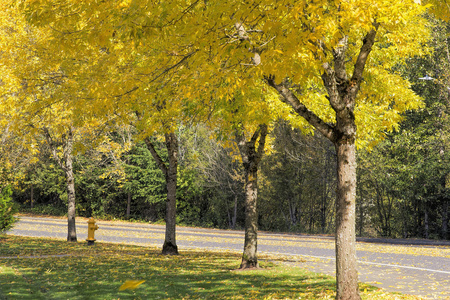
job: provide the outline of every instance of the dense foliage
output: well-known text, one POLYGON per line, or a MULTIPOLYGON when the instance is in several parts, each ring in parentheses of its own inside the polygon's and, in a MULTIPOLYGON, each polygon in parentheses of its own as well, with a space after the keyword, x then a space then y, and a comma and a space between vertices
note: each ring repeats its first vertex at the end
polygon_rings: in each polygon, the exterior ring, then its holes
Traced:
MULTIPOLYGON (((359 151, 356 231, 362 236, 449 238, 449 136, 449 57, 448 24, 431 18, 433 38, 429 45, 435 50, 428 56, 408 59, 407 64, 397 66, 397 72, 412 83, 412 89, 426 101, 420 110, 406 112, 398 130, 387 134, 386 139, 369 151, 359 151), (435 80, 421 80, 426 74, 435 80)), ((318 135, 313 136, 305 134, 290 125, 289 121, 278 121, 271 131, 269 149, 261 164, 259 203, 259 227, 264 230, 328 233, 334 232, 335 163, 336 155, 331 144, 318 135)), ((121 130, 111 126, 108 134, 121 150, 92 148, 78 153, 74 161, 78 215, 108 218, 123 218, 157 222, 164 220, 165 183, 163 176, 146 146, 142 142, 125 140, 121 130)), ((231 144, 223 142, 226 136, 221 133, 212 135, 207 125, 180 126, 176 133, 179 140, 179 168, 177 196, 177 223, 188 225, 227 228, 244 228, 244 200, 242 167, 231 144)), ((67 195, 64 183, 64 174, 53 159, 50 148, 44 144, 42 135, 34 145, 27 137, 11 136, 6 122, 2 133, 2 182, 14 182, 12 198, 26 211, 62 215, 67 213, 67 195)), ((160 140, 154 140, 162 157, 168 159, 160 140)))
POLYGON ((407 112, 405 118, 397 132, 388 135, 387 139, 375 148, 374 152, 361 154, 359 173, 360 183, 359 187, 361 232, 370 227, 379 235, 397 237, 450 238, 448 230, 450 194, 449 175, 449 142, 450 76, 449 69, 450 63, 448 35, 450 31, 449 24, 433 19, 433 40, 430 42, 435 52, 427 57, 409 59, 407 65, 402 68, 402 72, 413 84, 412 89, 424 98, 426 106, 419 110, 407 112), (434 79, 424 80, 426 75, 434 79))
POLYGON ((6 231, 12 227, 15 221, 14 215, 17 211, 17 209, 13 201, 11 196, 12 194, 11 188, 12 187, 8 186, 1 189, 0 200, 0 233, 2 233, 6 231))
MULTIPOLYGON (((177 254, 176 224, 181 222, 235 227, 239 224, 238 207, 243 201, 245 238, 242 268, 257 267, 257 228, 327 232, 335 223, 337 299, 358 299, 355 238, 357 179, 357 148, 371 150, 388 135, 387 149, 378 148, 364 160, 359 171, 359 222, 361 235, 367 220, 378 234, 389 237, 399 231, 393 220, 398 212, 414 214, 414 221, 403 218, 403 233, 430 237, 430 220, 440 220, 442 237, 446 237, 448 221, 447 178, 445 167, 440 168, 446 157, 445 141, 445 100, 433 100, 433 92, 410 87, 428 56, 439 84, 447 91, 448 78, 441 67, 449 62, 447 34, 436 33, 437 28, 446 27, 446 10, 437 9, 439 1, 401 0, 279 1, 265 0, 191 1, 179 0, 155 1, 21 0, 0 3, 0 72, 0 116, 3 140, 19 135, 29 154, 53 160, 65 176, 65 192, 58 195, 62 203, 67 203, 68 241, 77 241, 75 219, 77 208, 80 214, 121 215, 130 218, 138 210, 140 218, 161 219, 159 204, 165 202, 165 238, 162 254, 177 254), (206 123, 201 139, 213 138, 220 146, 200 147, 187 136, 195 129, 206 123), (334 153, 326 142, 312 144, 299 131, 320 134, 333 144, 334 153), (258 177, 266 197, 258 214, 258 177), (232 156, 232 163, 215 162, 224 152, 232 156), (207 177, 213 168, 223 165, 220 176, 207 177), (229 186, 225 193, 210 188, 215 178, 217 187, 229 186), (235 187, 240 181, 243 187, 244 199, 235 187), (438 54, 447 51, 447 59, 431 53, 433 48, 438 54), (334 215, 331 198, 335 187, 334 215), (334 165, 336 180, 330 178, 334 165), (429 118, 422 110, 439 118, 429 118), (399 125, 405 113, 407 122, 399 125), (236 158, 242 166, 232 164, 236 158), (417 114, 409 111, 423 109, 417 114), (406 191, 407 184, 415 186, 406 191)), ((35 173, 24 164, 24 173, 35 183, 35 173)), ((30 185, 30 202, 34 204, 34 185, 30 185)), ((13 164, 6 155, 4 163, 13 164)))

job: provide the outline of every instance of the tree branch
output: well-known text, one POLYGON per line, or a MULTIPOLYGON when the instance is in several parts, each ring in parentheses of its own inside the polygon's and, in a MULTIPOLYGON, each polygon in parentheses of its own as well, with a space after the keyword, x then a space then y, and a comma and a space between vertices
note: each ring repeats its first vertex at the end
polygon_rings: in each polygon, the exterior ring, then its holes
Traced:
POLYGON ((354 67, 353 75, 351 80, 352 84, 356 84, 358 87, 362 79, 362 75, 369 55, 372 49, 373 44, 374 44, 377 31, 379 27, 379 23, 374 23, 374 28, 364 37, 362 46, 354 67))
POLYGON ((285 83, 277 84, 275 82, 275 78, 272 76, 268 77, 264 77, 269 86, 273 87, 282 97, 281 100, 291 106, 295 111, 295 112, 306 120, 319 131, 327 138, 331 141, 334 142, 336 138, 334 127, 326 123, 319 117, 315 113, 311 111, 302 103, 300 101, 292 91, 287 87, 285 83))
POLYGON ((127 91, 122 94, 118 95, 114 95, 113 97, 118 98, 120 98, 135 91, 139 89, 139 87, 133 87, 133 88, 127 91))
POLYGON ((264 153, 264 152, 266 137, 268 133, 268 128, 267 124, 261 124, 258 129, 260 138, 259 143, 257 150, 257 162, 258 164, 261 160, 264 153))
POLYGON ((340 84, 347 81, 349 79, 348 78, 345 66, 345 58, 348 48, 348 36, 344 36, 339 42, 337 46, 333 49, 334 65, 334 69, 337 83, 340 84))
POLYGON ((250 140, 250 143, 256 145, 256 142, 260 134, 262 129, 261 126, 263 125, 259 125, 258 127, 253 134, 250 140))
POLYGON ((58 146, 56 144, 48 128, 49 127, 44 127, 42 130, 49 146, 53 157, 59 166, 65 171, 66 171, 66 168, 61 158, 58 156, 57 151, 58 146))
POLYGON ((328 99, 332 108, 337 112, 338 111, 342 110, 345 106, 340 99, 340 95, 338 87, 338 84, 336 80, 335 71, 328 63, 323 63, 323 67, 325 71, 321 76, 323 82, 326 89, 328 93, 328 99))
MULTIPOLYGON (((150 80, 148 83, 152 83, 170 71, 176 68, 182 64, 188 59, 195 54, 198 50, 196 50, 192 52, 183 56, 183 58, 171 66, 170 66, 166 68, 159 74, 150 80)), ((150 74, 140 74, 139 75, 147 76, 150 74)))
POLYGON ((245 136, 243 132, 242 128, 238 127, 240 128, 236 128, 235 133, 235 139, 243 161, 243 164, 245 164, 249 163, 248 158, 249 148, 246 141, 245 136))
POLYGON ((146 142, 147 147, 151 153, 156 162, 158 166, 161 170, 166 178, 167 178, 168 174, 168 169, 161 157, 156 150, 153 143, 149 137, 146 137, 144 140, 145 144, 146 142))

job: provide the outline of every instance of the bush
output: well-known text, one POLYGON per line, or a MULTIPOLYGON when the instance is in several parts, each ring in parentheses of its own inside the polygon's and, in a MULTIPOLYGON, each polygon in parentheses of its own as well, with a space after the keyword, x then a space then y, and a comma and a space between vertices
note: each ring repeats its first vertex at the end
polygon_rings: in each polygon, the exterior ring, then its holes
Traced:
POLYGON ((18 211, 16 207, 12 201, 12 196, 11 198, 12 192, 10 186, 7 186, 1 190, 0 199, 0 233, 2 233, 10 229, 16 220, 13 215, 18 211))
POLYGON ((29 211, 34 214, 40 215, 53 216, 66 216, 67 214, 67 207, 64 207, 60 205, 44 204, 39 204, 37 205, 36 205, 31 209, 29 211))

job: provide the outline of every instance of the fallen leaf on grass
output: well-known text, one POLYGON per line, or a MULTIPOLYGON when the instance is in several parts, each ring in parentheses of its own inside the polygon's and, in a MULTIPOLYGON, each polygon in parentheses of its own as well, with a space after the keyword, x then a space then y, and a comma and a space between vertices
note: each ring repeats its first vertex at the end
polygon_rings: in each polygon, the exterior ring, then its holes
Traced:
POLYGON ((146 281, 144 280, 126 280, 125 283, 124 283, 119 287, 119 291, 122 291, 127 289, 131 289, 131 290, 135 289, 140 285, 146 281))

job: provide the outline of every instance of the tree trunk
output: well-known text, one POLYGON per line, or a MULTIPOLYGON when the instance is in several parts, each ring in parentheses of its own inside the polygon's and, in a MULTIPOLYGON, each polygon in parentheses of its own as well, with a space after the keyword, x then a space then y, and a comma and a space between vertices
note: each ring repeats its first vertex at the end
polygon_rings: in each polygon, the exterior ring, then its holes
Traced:
POLYGON ((240 269, 251 268, 258 268, 257 253, 257 223, 258 219, 257 210, 257 170, 245 170, 245 236, 244 249, 240 269))
MULTIPOLYGON (((327 176, 326 171, 327 173, 327 169, 325 166, 322 175, 322 197, 320 213, 321 213, 321 230, 322 234, 324 234, 326 230, 326 214, 327 194, 327 176)), ((328 165, 328 154, 326 157, 325 165, 328 165)))
POLYGON ((166 225, 165 240, 162 253, 167 254, 173 255, 178 254, 178 248, 176 244, 176 197, 177 175, 177 162, 176 151, 169 151, 169 170, 168 175, 166 180, 167 188, 166 216, 166 225))
POLYGON ((31 210, 34 206, 34 188, 33 183, 30 188, 30 202, 31 210))
POLYGON ((332 65, 329 61, 323 63, 322 81, 327 91, 329 104, 334 111, 336 119, 334 124, 327 123, 305 106, 290 88, 291 84, 290 79, 283 80, 281 84, 277 84, 273 75, 265 78, 268 84, 275 89, 282 96, 282 100, 293 108, 296 113, 304 118, 334 144, 337 152, 337 174, 338 178, 337 185, 336 210, 336 254, 337 300, 360 299, 358 288, 358 276, 356 268, 355 206, 356 192, 356 150, 355 146, 356 132, 355 113, 356 97, 363 79, 363 74, 368 57, 374 44, 379 24, 374 23, 374 27, 365 36, 357 58, 354 62, 353 75, 349 77, 346 64, 351 61, 348 57, 348 36, 343 36, 339 42, 339 46, 331 50, 333 56, 332 65))
POLYGON ((75 181, 73 171, 73 158, 72 154, 73 146, 73 134, 71 130, 69 130, 66 146, 64 153, 65 172, 67 185, 68 205, 68 232, 67 241, 77 241, 76 230, 75 217, 76 213, 75 202, 75 181))
POLYGON ((164 163, 162 159, 149 138, 144 139, 148 148, 165 176, 167 192, 166 207, 166 220, 165 239, 162 250, 162 255, 178 255, 178 248, 176 244, 176 198, 177 178, 178 156, 178 142, 175 132, 165 133, 165 142, 168 153, 168 164, 164 163))
POLYGON ((239 196, 235 195, 234 206, 234 212, 232 222, 232 228, 234 229, 236 228, 237 214, 238 201, 238 197, 239 196))
POLYGON ((296 226, 297 224, 297 207, 294 199, 289 199, 288 202, 289 213, 290 219, 290 224, 289 228, 291 228, 291 226, 296 226))
POLYGON ((130 218, 131 208, 131 194, 132 193, 128 192, 127 199, 126 217, 128 219, 130 218))
POLYGON ((247 142, 243 133, 241 132, 236 133, 236 139, 243 163, 245 180, 245 234, 243 255, 240 267, 242 269, 253 268, 259 268, 257 257, 257 231, 258 227, 257 200, 257 180, 258 166, 264 152, 265 140, 267 133, 267 125, 260 125, 253 135, 250 141, 247 142), (259 143, 258 147, 255 146, 259 137, 259 143))
POLYGON ((177 177, 178 155, 178 141, 176 136, 173 132, 169 134, 165 134, 165 139, 166 145, 168 152, 168 167, 166 177, 167 191, 166 214, 166 226, 165 241, 163 247, 162 254, 177 255, 178 253, 178 248, 176 244, 176 199, 177 177))
MULTIPOLYGON (((359 300, 358 279, 356 263, 355 211, 356 189, 356 150, 355 146, 356 128, 354 116, 355 99, 359 83, 342 89, 337 83, 338 72, 344 72, 341 65, 336 65, 337 71, 332 70, 329 65, 325 65, 326 72, 321 76, 330 96, 329 100, 336 113, 336 124, 332 126, 322 120, 304 105, 289 88, 289 84, 286 80, 280 84, 276 84, 273 78, 266 78, 268 84, 276 89, 286 103, 290 104, 299 115, 303 117, 334 144, 337 154, 337 176, 336 215, 336 260, 337 300, 359 300)), ((358 63, 355 67, 355 81, 360 83, 362 71, 358 63)), ((336 59, 344 60, 345 46, 336 55, 336 59)), ((340 82, 346 83, 345 75, 340 74, 343 78, 338 78, 340 82)), ((372 32, 368 41, 373 41, 376 35, 372 32)), ((370 46, 366 44, 362 46, 362 51, 370 46)))
POLYGON ((356 267, 356 247, 355 224, 356 177, 356 151, 354 143, 336 143, 337 161, 337 179, 336 220, 336 253, 337 295, 336 299, 360 299, 358 288, 358 275, 356 267))
MULTIPOLYGON (((312 233, 313 231, 313 226, 315 218, 314 209, 314 204, 312 200, 310 200, 309 211, 310 209, 309 218, 309 223, 308 228, 309 226, 309 232, 312 233)), ((311 192, 309 198, 312 199, 311 192)))
POLYGON ((414 231, 414 236, 416 237, 420 236, 421 232, 421 225, 422 221, 421 220, 420 203, 421 201, 416 196, 414 203, 415 201, 415 215, 416 219, 414 231))
POLYGON ((442 214, 442 237, 443 239, 447 239, 449 238, 448 233, 448 223, 449 217, 448 219, 449 204, 449 200, 445 198, 444 200, 442 214))
POLYGON ((233 213, 232 217, 231 215, 228 209, 227 209, 229 221, 229 227, 234 230, 236 226, 237 214, 237 213, 238 196, 234 195, 233 213))
POLYGON ((365 198, 361 197, 359 207, 359 236, 361 237, 363 233, 364 219, 364 210, 363 203, 364 199, 365 198))
POLYGON ((427 202, 424 202, 424 233, 424 237, 427 239, 429 239, 429 218, 428 211, 427 202))
POLYGON ((73 157, 74 129, 70 126, 67 130, 66 134, 62 135, 61 140, 55 140, 48 128, 43 128, 43 133, 47 141, 52 152, 53 157, 65 173, 67 194, 68 198, 68 230, 67 241, 77 241, 75 219, 76 211, 75 183, 73 171, 73 157), (58 148, 63 147, 63 157, 61 158, 58 154, 58 148))

